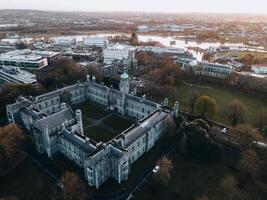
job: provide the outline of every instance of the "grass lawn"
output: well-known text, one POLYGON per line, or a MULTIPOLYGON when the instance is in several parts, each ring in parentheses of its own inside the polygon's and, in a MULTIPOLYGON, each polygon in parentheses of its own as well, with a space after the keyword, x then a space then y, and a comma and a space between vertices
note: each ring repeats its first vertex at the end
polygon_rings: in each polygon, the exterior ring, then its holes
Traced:
POLYGON ((103 123, 108 126, 112 128, 118 132, 121 132, 130 127, 133 123, 134 122, 126 118, 122 117, 118 115, 114 115, 112 116, 107 119, 105 119, 103 123))
POLYGON ((91 139, 97 142, 107 142, 111 140, 113 138, 119 134, 116 132, 112 132, 108 130, 101 126, 94 126, 89 128, 84 131, 84 134, 91 139))
POLYGON ((215 55, 220 56, 233 56, 238 58, 239 59, 240 59, 249 54, 259 59, 262 59, 267 58, 267 54, 263 52, 246 51, 231 51, 229 52, 220 52, 215 55))
POLYGON ((7 176, 0 179, 0 197, 9 196, 16 196, 20 200, 44 200, 49 199, 49 196, 52 192, 55 186, 55 182, 44 172, 33 163, 30 159, 26 159, 24 164, 23 164, 17 169, 13 172, 7 176))
POLYGON ((183 84, 177 88, 178 98, 180 102, 182 111, 183 110, 188 111, 188 97, 191 92, 195 90, 199 92, 200 94, 207 95, 215 99, 217 103, 219 110, 219 112, 214 116, 214 120, 221 121, 225 123, 230 124, 230 122, 226 115, 225 115, 224 111, 228 103, 235 99, 237 99, 243 103, 247 108, 247 115, 246 117, 248 122, 252 124, 254 123, 258 112, 263 109, 267 110, 267 102, 262 101, 252 97, 250 97, 240 92, 234 91, 236 92, 232 91, 229 90, 216 87, 200 87, 195 85, 191 86, 183 84))
POLYGON ((91 102, 87 101, 82 103, 77 107, 82 110, 82 115, 86 116, 88 118, 92 118, 97 120, 98 119, 102 118, 108 114, 110 112, 106 110, 101 107, 101 106, 91 102))
POLYGON ((206 195, 207 197, 216 195, 216 189, 220 183, 223 177, 229 174, 235 174, 225 163, 215 163, 205 162, 199 161, 184 157, 178 153, 172 158, 173 164, 173 169, 171 173, 171 179, 169 185, 164 187, 160 186, 154 184, 152 178, 142 187, 142 191, 138 191, 135 195, 136 199, 157 200, 166 199, 170 200, 173 199, 191 200, 195 200, 197 196, 206 195), (179 192, 180 198, 176 196, 177 187, 179 192))

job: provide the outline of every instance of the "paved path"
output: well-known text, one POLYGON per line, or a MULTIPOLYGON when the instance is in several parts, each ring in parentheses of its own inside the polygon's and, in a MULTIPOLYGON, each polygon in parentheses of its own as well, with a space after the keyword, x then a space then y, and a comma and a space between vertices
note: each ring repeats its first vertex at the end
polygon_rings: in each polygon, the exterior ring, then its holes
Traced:
POLYGON ((91 124, 85 128, 90 128, 96 126, 98 126, 104 122, 104 120, 105 120, 109 118, 115 114, 113 113, 111 113, 107 115, 97 120, 96 120, 92 118, 85 118, 91 122, 93 123, 91 124))

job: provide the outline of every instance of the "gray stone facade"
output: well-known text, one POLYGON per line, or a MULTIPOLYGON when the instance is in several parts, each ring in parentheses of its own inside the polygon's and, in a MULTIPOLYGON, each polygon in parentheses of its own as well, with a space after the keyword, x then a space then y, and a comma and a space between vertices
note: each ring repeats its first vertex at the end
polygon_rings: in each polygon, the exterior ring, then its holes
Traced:
POLYGON ((120 91, 108 87, 104 85, 95 83, 95 78, 88 75, 86 82, 69 86, 35 97, 18 97, 15 104, 7 105, 7 115, 10 123, 16 123, 22 125, 29 132, 38 152, 47 154, 50 157, 57 153, 61 153, 74 162, 80 167, 84 169, 85 177, 89 185, 97 188, 109 178, 114 178, 120 183, 128 178, 131 169, 131 165, 143 154, 151 149, 166 131, 167 120, 171 117, 177 117, 180 103, 176 102, 173 108, 168 107, 168 102, 166 99, 163 106, 142 98, 129 94, 129 76, 125 73, 121 76, 120 91), (123 115, 137 118, 137 122, 107 143, 101 142, 97 143, 84 135, 83 130, 82 114, 81 110, 73 111, 71 107, 85 101, 90 101, 95 102, 110 110, 115 111, 123 115))

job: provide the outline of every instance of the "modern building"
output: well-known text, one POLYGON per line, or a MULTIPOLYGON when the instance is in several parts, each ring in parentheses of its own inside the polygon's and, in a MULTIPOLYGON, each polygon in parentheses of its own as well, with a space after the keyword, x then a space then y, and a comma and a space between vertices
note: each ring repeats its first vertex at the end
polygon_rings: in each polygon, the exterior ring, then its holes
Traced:
POLYGON ((16 48, 16 44, 12 43, 5 43, 1 42, 0 45, 0 53, 4 53, 15 50, 16 48))
POLYGON ((84 40, 84 44, 83 42, 84 47, 94 47, 101 48, 103 49, 107 47, 108 43, 108 39, 105 37, 91 37, 93 36, 89 37, 91 36, 87 37, 84 40))
POLYGON ((101 67, 100 68, 100 72, 103 77, 112 77, 118 74, 118 65, 114 64, 108 64, 110 65, 105 65, 101 67))
POLYGON ((55 43, 56 46, 68 47, 72 47, 73 46, 77 44, 75 43, 77 43, 75 38, 60 38, 56 40, 55 43))
POLYGON ((201 62, 199 62, 197 66, 196 64, 194 70, 196 74, 198 74, 210 76, 222 78, 224 78, 228 76, 234 71, 232 66, 228 65, 221 64, 217 63, 201 62))
POLYGON ((156 54, 161 54, 173 56, 176 56, 185 54, 185 50, 183 48, 169 47, 162 47, 146 46, 141 46, 143 47, 138 47, 137 50, 139 51, 143 51, 150 52, 156 54))
POLYGON ((60 52, 48 51, 32 51, 32 54, 38 55, 43 57, 41 58, 47 58, 48 64, 50 66, 54 65, 55 62, 60 58, 61 54, 60 52))
POLYGON ((148 25, 143 24, 145 25, 141 25, 137 27, 138 32, 144 33, 145 32, 149 32, 150 28, 150 26, 148 25))
POLYGON ((176 101, 173 107, 168 107, 168 99, 165 100, 163 105, 129 94, 129 77, 125 72, 121 76, 120 87, 119 91, 104 85, 95 83, 95 77, 87 76, 87 80, 83 83, 79 83, 35 97, 24 97, 20 96, 15 103, 7 106, 7 115, 10 123, 18 123, 28 130, 36 148, 39 153, 44 153, 51 157, 58 153, 64 154, 67 158, 71 160, 84 170, 85 177, 89 185, 98 188, 109 178, 113 178, 119 183, 128 179, 132 165, 137 159, 152 148, 155 144, 164 134, 168 125, 168 120, 178 115, 179 103, 176 101), (138 119, 133 125, 108 142, 96 142, 84 135, 82 116, 81 110, 72 111, 72 107, 84 101, 91 101, 100 104, 105 108, 126 116, 138 119))
POLYGON ((16 50, 5 53, 0 55, 0 60, 2 61, 0 64, 15 66, 20 68, 33 69, 40 69, 49 65, 53 65, 58 58, 59 58, 61 54, 60 52, 48 51, 37 51, 28 49, 25 49, 21 50, 16 50))
POLYGON ((121 45, 117 43, 117 44, 114 45, 106 48, 103 52, 104 62, 106 64, 111 64, 113 61, 118 60, 124 60, 128 59, 129 61, 133 59, 134 57, 134 51, 133 47, 125 46, 126 45, 121 45))
POLYGON ((216 63, 212 63, 201 61, 203 62, 198 61, 194 58, 180 58, 176 60, 176 62, 178 65, 179 63, 183 71, 190 71, 198 75, 203 75, 221 78, 224 78, 228 76, 232 73, 234 72, 234 70, 233 66, 222 64, 216 63))
POLYGON ((256 64, 258 65, 253 65, 251 68, 252 71, 257 74, 267 74, 267 64, 256 64))
POLYGON ((20 69, 16 67, 10 66, 3 66, 1 67, 0 68, 0 82, 8 83, 21 84, 33 84, 33 85, 37 84, 37 80, 36 75, 30 73, 26 71, 20 69))

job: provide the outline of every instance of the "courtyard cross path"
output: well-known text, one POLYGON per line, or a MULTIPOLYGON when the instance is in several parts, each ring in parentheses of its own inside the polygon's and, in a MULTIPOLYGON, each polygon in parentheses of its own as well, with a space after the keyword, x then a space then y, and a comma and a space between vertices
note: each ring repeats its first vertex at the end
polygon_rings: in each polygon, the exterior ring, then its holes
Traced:
POLYGON ((98 126, 104 122, 104 120, 108 119, 109 118, 115 114, 113 113, 111 113, 101 118, 96 120, 97 119, 90 118, 86 117, 88 118, 84 118, 90 121, 91 122, 93 123, 85 127, 85 129, 92 128, 90 127, 98 126))

